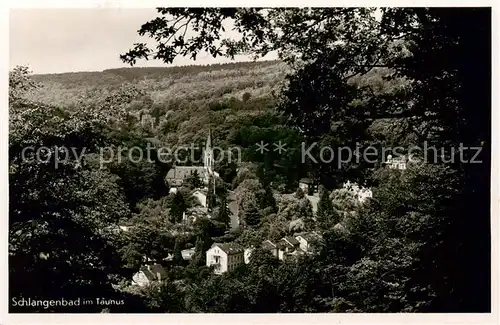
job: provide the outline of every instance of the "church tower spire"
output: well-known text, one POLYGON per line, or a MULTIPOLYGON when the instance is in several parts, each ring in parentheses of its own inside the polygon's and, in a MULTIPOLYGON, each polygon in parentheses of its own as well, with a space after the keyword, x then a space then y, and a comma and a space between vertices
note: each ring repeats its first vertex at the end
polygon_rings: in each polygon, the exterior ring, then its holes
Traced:
POLYGON ((211 144, 211 131, 209 127, 208 135, 204 152, 204 166, 210 175, 211 174, 213 173, 213 162, 214 164, 213 152, 211 144))

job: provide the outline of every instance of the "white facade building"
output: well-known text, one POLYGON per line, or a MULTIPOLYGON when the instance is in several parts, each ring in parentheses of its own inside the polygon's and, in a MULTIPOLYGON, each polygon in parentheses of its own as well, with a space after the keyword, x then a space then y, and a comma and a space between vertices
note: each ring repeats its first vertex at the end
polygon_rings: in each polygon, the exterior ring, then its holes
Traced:
POLYGON ((253 251, 253 248, 246 248, 244 251, 244 263, 247 264, 250 262, 251 255, 253 251))
POLYGON ((240 265, 245 263, 244 251, 243 247, 235 243, 214 243, 210 249, 206 253, 206 265, 210 267, 214 267, 214 274, 221 274, 225 272, 233 270, 240 265))
POLYGON ((310 252, 314 251, 314 246, 321 238, 322 237, 318 234, 313 232, 311 233, 307 233, 299 235, 295 237, 298 242, 300 243, 299 246, 300 249, 305 252, 310 252))
POLYGON ((358 201, 362 203, 366 201, 366 199, 374 197, 373 196, 373 192, 368 188, 367 188, 360 186, 356 183, 352 183, 348 180, 343 186, 346 190, 350 191, 354 194, 358 201))
POLYGON ((154 264, 153 266, 149 265, 141 267, 139 271, 133 275, 133 284, 138 285, 144 287, 151 284, 155 282, 159 282, 165 280, 167 276, 166 272, 160 264, 154 264))
POLYGON ((402 155, 404 156, 393 157, 392 155, 389 155, 387 158, 386 165, 391 169, 396 169, 403 170, 407 169, 407 164, 408 160, 406 156, 402 155))
POLYGON ((308 193, 310 188, 313 188, 314 191, 314 185, 312 180, 307 178, 303 178, 299 180, 299 188, 301 188, 304 192, 306 194, 308 193))
POLYGON ((202 207, 208 207, 207 202, 207 193, 203 191, 199 190, 195 190, 192 195, 196 198, 202 207))

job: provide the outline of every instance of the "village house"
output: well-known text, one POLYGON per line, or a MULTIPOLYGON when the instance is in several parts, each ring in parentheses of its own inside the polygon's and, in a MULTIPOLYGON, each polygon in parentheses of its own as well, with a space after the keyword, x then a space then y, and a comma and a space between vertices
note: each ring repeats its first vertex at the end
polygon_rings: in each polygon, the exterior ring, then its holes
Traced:
POLYGON ((403 170, 407 169, 408 158, 404 155, 396 157, 391 156, 393 155, 388 155, 387 159, 385 163, 386 166, 391 169, 396 169, 403 170))
MULTIPOLYGON (((193 257, 195 253, 195 248, 187 248, 189 249, 185 249, 181 250, 181 255, 184 261, 190 261, 193 257)), ((162 263, 165 265, 173 265, 174 263, 174 255, 171 253, 169 253, 166 257, 162 259, 162 263)))
POLYGON ((250 258, 252 253, 254 249, 253 247, 251 248, 246 248, 244 251, 244 263, 247 264, 250 262, 250 258))
POLYGON ((135 227, 134 226, 128 225, 119 225, 120 230, 126 232, 127 232, 131 230, 135 227))
POLYGON ((191 248, 187 249, 181 250, 181 254, 184 260, 188 261, 192 259, 192 258, 195 253, 195 248, 191 248))
POLYGON ((291 245, 294 249, 298 248, 300 244, 298 240, 295 238, 291 236, 285 236, 287 237, 283 237, 281 240, 285 242, 289 245, 291 245))
POLYGON ((115 225, 110 225, 102 228, 98 231, 103 234, 106 233, 110 233, 116 235, 122 232, 128 232, 134 229, 134 226, 132 225, 126 224, 113 224, 115 225))
POLYGON ((234 243, 214 243, 210 249, 206 253, 206 265, 210 267, 214 267, 214 274, 221 274, 225 272, 233 270, 240 265, 245 263, 244 252, 244 248, 238 244, 234 243))
POLYGON ((299 243, 299 247, 302 251, 307 252, 313 252, 315 249, 315 245, 321 237, 320 235, 314 232, 310 232, 312 233, 306 233, 298 235, 295 237, 299 243))
POLYGON ((314 183, 311 179, 307 178, 303 178, 299 180, 299 188, 300 188, 305 192, 303 193, 307 194, 315 191, 314 183))
POLYGON ((287 256, 288 255, 299 249, 300 244, 294 237, 288 236, 279 240, 276 245, 278 249, 278 258, 281 260, 285 260, 287 256))
POLYGON ((209 209, 205 207, 195 206, 197 207, 190 208, 186 211, 183 214, 183 222, 187 223, 191 222, 195 222, 197 220, 201 218, 211 218, 211 216, 208 210, 209 209))
MULTIPOLYGON (((183 260, 187 261, 191 260, 193 256, 195 253, 195 248, 187 248, 189 249, 185 249, 181 250, 181 253, 183 260)), ((168 263, 173 261, 174 257, 175 256, 171 253, 169 253, 167 257, 163 259, 163 261, 168 263)))
POLYGON ((304 233, 296 236, 287 236, 282 238, 275 243, 270 240, 266 240, 262 242, 262 248, 270 252, 274 256, 281 260, 285 260, 306 254, 314 253, 314 244, 322 237, 316 233, 304 233))
POLYGON ((357 200, 362 203, 366 201, 368 198, 372 198, 373 196, 373 192, 368 188, 363 187, 358 185, 359 184, 352 182, 348 181, 343 184, 343 188, 353 193, 357 200))
POLYGON ((192 195, 192 196, 196 198, 197 202, 203 207, 206 208, 208 207, 207 200, 207 191, 205 190, 195 190, 192 195))
POLYGON ((144 287, 149 285, 155 282, 159 282, 167 278, 167 274, 163 267, 159 264, 143 266, 138 270, 140 271, 133 275, 133 284, 140 285, 138 286, 144 287))
POLYGON ((278 252, 279 250, 276 244, 269 240, 265 240, 262 244, 262 248, 265 250, 269 251, 273 256, 278 257, 278 252))

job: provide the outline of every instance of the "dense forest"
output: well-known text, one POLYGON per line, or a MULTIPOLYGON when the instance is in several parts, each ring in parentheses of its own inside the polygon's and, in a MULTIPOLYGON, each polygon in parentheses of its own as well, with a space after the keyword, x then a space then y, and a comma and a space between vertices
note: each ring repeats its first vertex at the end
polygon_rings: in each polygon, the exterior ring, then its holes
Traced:
MULTIPOLYGON (((381 19, 369 8, 267 9, 194 9, 158 8, 158 18, 144 24, 138 32, 156 39, 158 48, 150 49, 141 43, 120 57, 129 64, 152 56, 169 64, 178 55, 195 57, 201 51, 229 58, 242 51, 260 57, 271 51, 278 51, 280 61, 238 62, 222 65, 113 69, 97 72, 32 75, 26 67, 18 67, 9 74, 9 283, 10 297, 38 299, 101 297, 124 302, 118 305, 89 305, 73 309, 34 307, 27 311, 88 312, 482 312, 490 311, 490 232, 489 228, 490 90, 489 10, 483 9, 379 9, 381 19), (214 167, 221 177, 210 179, 208 197, 212 218, 198 218, 192 223, 183 222, 183 215, 198 205, 191 195, 200 185, 199 175, 192 175, 173 193, 164 178, 173 165, 159 159, 159 147, 177 148, 195 143, 202 147, 209 130, 216 147, 241 149, 241 161, 219 160, 214 167), (300 145, 318 143, 312 153, 317 156, 321 147, 374 148, 420 145, 425 142, 448 151, 423 157, 403 171, 383 167, 385 156, 379 149, 375 163, 335 156, 327 162, 303 161, 300 145), (266 239, 274 240, 306 231, 321 234, 316 254, 302 256, 292 261, 279 261, 259 246, 266 239), (249 263, 222 275, 215 275, 205 262, 205 252, 215 243, 234 243, 255 248, 249 263), (143 289, 129 285, 133 275, 145 262, 162 263, 170 256, 165 280, 143 289), (134 162, 121 152, 102 166, 102 148, 136 147, 143 148, 153 145, 153 160, 134 162), (461 153, 449 149, 461 145, 481 148, 479 165, 456 159, 461 153), (342 185, 349 180, 373 190, 373 198, 360 202, 356 193, 342 185), (241 40, 222 39, 222 21, 233 19, 241 40), (288 144, 286 152, 258 152, 258 142, 288 144), (301 178, 311 179, 318 188, 317 193, 304 193, 298 186, 301 178), (229 200, 237 204, 239 228, 230 227, 229 200), (56 160, 63 146, 80 154, 56 160), (192 260, 184 261, 180 250, 194 248, 192 260), (189 39, 182 36, 187 25, 199 33, 189 39), (25 147, 45 148, 41 159, 25 147), (121 225, 132 226, 131 231, 115 231, 121 225), (318 198, 317 207, 310 204, 313 194, 318 198), (171 27, 183 20, 182 30, 171 27)), ((11 312, 27 312, 26 308, 11 307, 11 312)), ((186 165, 198 164, 187 157, 186 165)))

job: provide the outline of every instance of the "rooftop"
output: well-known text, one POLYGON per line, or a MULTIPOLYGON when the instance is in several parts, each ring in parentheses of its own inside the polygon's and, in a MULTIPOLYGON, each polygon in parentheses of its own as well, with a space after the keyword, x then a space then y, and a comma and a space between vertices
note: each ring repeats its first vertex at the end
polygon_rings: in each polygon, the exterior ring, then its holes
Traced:
POLYGON ((300 244, 297 239, 291 236, 287 236, 283 238, 285 240, 289 243, 293 245, 298 245, 300 244))
POLYGON ((288 249, 286 248, 293 249, 295 248, 294 245, 287 241, 283 238, 277 242, 277 247, 281 250, 288 249))
POLYGON ((269 240, 265 240, 262 244, 262 248, 264 249, 273 250, 271 249, 276 249, 276 244, 275 244, 269 240))
POLYGON ((297 235, 297 236, 301 236, 303 238, 308 241, 313 240, 317 240, 321 238, 321 237, 322 236, 315 232, 310 232, 306 233, 302 233, 297 235))
POLYGON ((232 254, 242 253, 244 252, 244 248, 240 245, 236 243, 215 243, 211 246, 213 247, 217 247, 216 246, 222 250, 227 254, 229 255, 232 254))
POLYGON ((150 281, 160 280, 158 279, 158 275, 159 273, 161 279, 167 278, 167 274, 163 267, 159 264, 155 264, 151 266, 142 266, 140 269, 150 281))
POLYGON ((191 173, 192 172, 197 171, 200 178, 204 177, 206 171, 204 166, 173 166, 168 172, 166 176, 167 181, 168 180, 181 180, 190 175, 191 173))
POLYGON ((299 180, 300 183, 311 184, 313 184, 313 181, 311 179, 307 178, 303 178, 299 180))

